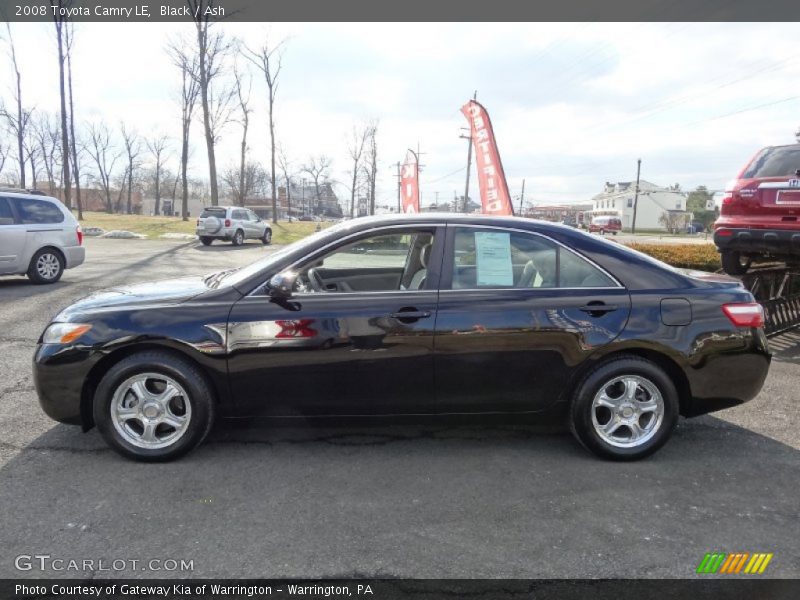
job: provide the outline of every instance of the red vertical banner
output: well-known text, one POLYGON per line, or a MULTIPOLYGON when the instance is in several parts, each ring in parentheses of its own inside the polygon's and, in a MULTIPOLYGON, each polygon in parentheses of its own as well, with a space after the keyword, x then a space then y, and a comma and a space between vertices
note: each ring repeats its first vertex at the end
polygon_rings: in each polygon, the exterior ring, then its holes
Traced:
POLYGON ((481 198, 482 212, 486 214, 501 215, 513 215, 514 211, 492 127, 487 111, 481 104, 474 100, 470 101, 460 109, 469 122, 474 150, 481 198))
POLYGON ((419 175, 419 170, 418 157, 412 150, 408 150, 405 161, 402 166, 401 173, 401 208, 403 213, 420 213, 419 175))

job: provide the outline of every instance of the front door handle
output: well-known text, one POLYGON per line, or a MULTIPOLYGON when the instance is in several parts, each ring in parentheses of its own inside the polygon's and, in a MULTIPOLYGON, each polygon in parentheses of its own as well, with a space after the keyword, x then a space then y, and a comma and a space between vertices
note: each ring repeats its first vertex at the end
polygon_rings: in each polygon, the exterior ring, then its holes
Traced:
POLYGON ((597 301, 599 302, 591 302, 586 305, 578 308, 580 310, 589 314, 592 316, 601 316, 606 313, 616 311, 619 307, 615 305, 607 304, 597 301))
POLYGON ((392 317, 404 323, 411 323, 424 318, 428 318, 432 315, 430 311, 420 311, 414 308, 401 308, 400 310, 390 315, 392 317))

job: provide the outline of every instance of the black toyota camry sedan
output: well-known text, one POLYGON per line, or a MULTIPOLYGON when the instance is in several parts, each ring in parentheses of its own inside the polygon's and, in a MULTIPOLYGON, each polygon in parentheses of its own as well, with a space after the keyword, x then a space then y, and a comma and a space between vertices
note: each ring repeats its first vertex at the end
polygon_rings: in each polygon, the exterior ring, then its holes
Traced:
POLYGON ((217 418, 249 416, 387 415, 477 413, 535 413, 563 416, 579 442, 600 456, 627 461, 651 454, 668 440, 680 415, 692 416, 744 403, 760 391, 770 364, 761 308, 737 280, 724 276, 678 270, 618 244, 564 226, 520 218, 429 214, 358 219, 340 224, 279 250, 246 267, 201 276, 136 284, 97 292, 60 312, 42 334, 34 358, 35 382, 42 407, 55 421, 98 428, 111 447, 127 457, 148 461, 174 459, 200 444, 217 418))

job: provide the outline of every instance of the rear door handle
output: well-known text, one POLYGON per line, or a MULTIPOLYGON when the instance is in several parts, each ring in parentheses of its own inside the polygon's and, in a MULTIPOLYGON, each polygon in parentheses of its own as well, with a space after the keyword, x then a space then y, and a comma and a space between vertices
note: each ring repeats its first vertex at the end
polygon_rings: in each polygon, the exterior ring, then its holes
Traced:
POLYGON ((578 308, 579 310, 594 315, 594 313, 599 314, 616 311, 619 307, 615 305, 606 304, 602 303, 593 304, 589 304, 578 308))
POLYGON ((390 316, 403 322, 411 322, 415 321, 419 319, 428 318, 432 315, 430 311, 420 311, 412 309, 408 310, 402 310, 391 314, 390 316))

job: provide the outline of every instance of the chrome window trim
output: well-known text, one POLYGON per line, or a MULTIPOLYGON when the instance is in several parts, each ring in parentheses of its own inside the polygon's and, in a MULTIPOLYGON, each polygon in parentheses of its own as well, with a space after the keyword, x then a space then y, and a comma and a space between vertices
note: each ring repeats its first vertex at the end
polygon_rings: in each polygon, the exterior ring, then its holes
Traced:
MULTIPOLYGON (((315 256, 325 252, 329 248, 345 243, 352 238, 378 231, 384 231, 388 229, 412 229, 416 227, 421 227, 425 229, 436 228, 446 228, 447 222, 438 222, 436 223, 410 223, 385 226, 378 226, 352 233, 344 237, 331 242, 285 267, 281 271, 293 270, 299 265, 315 256)), ((381 294, 405 292, 433 292, 438 293, 438 290, 398 290, 363 292, 336 292, 335 295, 339 296, 348 295, 381 294)), ((268 282, 265 281, 248 294, 245 298, 252 296, 263 295, 262 290, 268 282)), ((317 292, 312 294, 296 295, 302 297, 315 296, 321 293, 317 292)))
MULTIPOLYGON (((557 245, 581 259, 584 260, 618 284, 614 286, 572 287, 532 288, 517 288, 513 287, 491 288, 456 288, 442 289, 439 291, 477 291, 500 290, 509 290, 516 289, 525 291, 541 289, 552 290, 582 290, 605 289, 625 289, 618 279, 598 264, 582 254, 574 250, 562 243, 548 236, 541 233, 523 229, 490 225, 466 224, 453 224, 453 228, 493 229, 516 232, 540 237, 557 245)), ((449 250, 446 248, 445 253, 449 250)))

